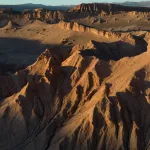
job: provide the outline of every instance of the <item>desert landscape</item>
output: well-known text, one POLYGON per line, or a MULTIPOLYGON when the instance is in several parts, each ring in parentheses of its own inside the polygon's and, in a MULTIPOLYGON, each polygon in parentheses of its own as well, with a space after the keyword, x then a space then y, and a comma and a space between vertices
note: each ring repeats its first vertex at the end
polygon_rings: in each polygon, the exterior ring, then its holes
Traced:
MULTIPOLYGON (((129 6, 129 3, 119 4, 95 3, 84 3, 78 5, 40 8, 26 9, 22 10, 25 6, 19 7, 19 10, 6 7, 0 6, 0 150, 150 150, 150 7, 143 7, 136 5, 129 6)), ((141 4, 145 6, 146 2, 141 4)))

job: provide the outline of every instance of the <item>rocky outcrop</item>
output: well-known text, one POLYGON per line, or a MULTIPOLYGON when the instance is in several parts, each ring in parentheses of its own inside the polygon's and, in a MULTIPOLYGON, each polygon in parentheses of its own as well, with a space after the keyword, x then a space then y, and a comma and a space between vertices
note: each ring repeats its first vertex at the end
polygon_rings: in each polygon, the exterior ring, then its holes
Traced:
POLYGON ((95 13, 110 14, 116 13, 121 11, 125 11, 129 12, 131 11, 146 12, 150 12, 150 8, 140 7, 132 7, 119 5, 115 4, 110 4, 98 3, 84 4, 85 3, 78 5, 68 11, 71 12, 86 13, 92 13, 90 14, 95 13))
POLYGON ((68 22, 60 21, 58 25, 60 27, 64 29, 69 30, 80 32, 88 32, 92 33, 96 35, 105 36, 107 38, 111 37, 110 36, 114 38, 119 38, 120 36, 120 34, 111 32, 104 31, 95 29, 95 28, 88 27, 84 25, 79 24, 76 22, 68 22))
POLYGON ((28 10, 23 12, 23 14, 22 14, 24 18, 31 19, 39 19, 43 21, 51 22, 56 23, 60 21, 61 20, 67 20, 67 16, 66 18, 65 15, 63 12, 57 11, 51 11, 44 9, 34 9, 36 10, 28 11, 28 10))
POLYGON ((89 31, 89 28, 79 24, 76 22, 68 22, 60 21, 58 25, 60 27, 64 29, 69 30, 81 32, 84 32, 89 31))
POLYGON ((139 12, 135 11, 131 11, 127 13, 128 15, 138 17, 148 17, 150 14, 150 12, 139 12))
POLYGON ((25 10, 22 12, 18 12, 11 9, 0 9, 0 20, 2 17, 2 19, 4 18, 10 20, 21 18, 30 20, 34 20, 38 19, 45 22, 50 23, 57 23, 62 20, 63 20, 67 21, 68 19, 64 12, 62 11, 51 11, 46 9, 42 9, 43 8, 39 9, 29 10, 25 10))
POLYGON ((63 29, 68 30, 79 32, 89 32, 98 36, 100 36, 104 37, 108 39, 110 39, 110 38, 119 40, 119 39, 124 41, 127 42, 132 43, 134 46, 135 42, 135 41, 132 35, 128 33, 123 33, 115 32, 100 30, 94 28, 79 24, 80 23, 74 22, 68 22, 60 21, 58 25, 59 27, 63 29))
POLYGON ((108 14, 109 14, 114 10, 116 9, 117 12, 117 9, 116 8, 120 7, 120 5, 110 4, 97 3, 85 4, 84 3, 79 5, 78 5, 73 8, 69 10, 69 12, 73 12, 86 13, 100 13, 100 12, 104 13, 104 12, 108 14))
MULTIPOLYGON (((10 8, 0 8, 0 25, 1 23, 1 22, 6 21, 8 22, 9 20, 13 20, 12 19, 21 17, 21 12, 19 12, 15 11, 10 8)), ((1 24, 0 26, 1 28, 1 24)))

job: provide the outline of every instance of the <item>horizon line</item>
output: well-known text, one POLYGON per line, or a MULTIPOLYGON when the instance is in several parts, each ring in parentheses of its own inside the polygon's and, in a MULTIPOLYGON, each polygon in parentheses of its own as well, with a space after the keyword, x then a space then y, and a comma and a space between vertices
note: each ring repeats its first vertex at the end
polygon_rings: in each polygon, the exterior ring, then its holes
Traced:
POLYGON ((115 3, 114 4, 118 3, 118 4, 126 2, 130 2, 134 3, 143 2, 150 2, 148 1, 127 1, 129 0, 126 1, 126 0, 122 2, 114 2, 116 1, 112 2, 91 2, 87 3, 89 2, 75 4, 68 4, 64 5, 66 4, 54 5, 49 5, 51 4, 47 5, 49 4, 35 3, 26 3, 12 4, 0 4, 1 5, 7 5, 5 6, 14 5, 14 6, 17 5, 24 5, 29 4, 34 5, 38 5, 51 6, 70 6, 74 5, 87 4, 97 3, 101 3, 105 4, 104 3, 111 4, 115 3))

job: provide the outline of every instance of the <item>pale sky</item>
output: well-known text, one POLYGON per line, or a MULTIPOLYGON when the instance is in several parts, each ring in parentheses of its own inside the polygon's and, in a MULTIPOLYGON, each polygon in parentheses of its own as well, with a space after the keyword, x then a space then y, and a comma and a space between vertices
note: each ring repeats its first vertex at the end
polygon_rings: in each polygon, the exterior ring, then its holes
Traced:
MULTIPOLYGON (((0 4, 18 4, 33 3, 37 4, 52 5, 66 5, 75 4, 86 3, 97 2, 101 3, 99 2, 110 2, 108 3, 115 2, 123 2, 127 0, 41 0, 43 1, 39 0, 0 0, 0 4)), ((137 1, 139 0, 132 0, 132 2, 137 1)))

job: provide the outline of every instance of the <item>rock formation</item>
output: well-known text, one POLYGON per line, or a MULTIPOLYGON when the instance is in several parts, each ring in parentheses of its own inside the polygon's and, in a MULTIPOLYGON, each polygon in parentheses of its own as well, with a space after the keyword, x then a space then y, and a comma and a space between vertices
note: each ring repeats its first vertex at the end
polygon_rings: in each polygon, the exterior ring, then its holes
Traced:
POLYGON ((97 43, 92 41, 85 45, 78 45, 73 48, 67 58, 63 59, 57 54, 55 49, 47 50, 43 53, 41 55, 34 64, 21 71, 15 73, 14 75, 0 76, 1 83, 0 90, 1 103, 0 104, 0 128, 4 130, 0 130, 0 146, 2 150, 9 149, 39 150, 46 149, 50 150, 57 149, 59 150, 82 149, 90 150, 95 149, 102 150, 125 149, 149 149, 150 134, 149 125, 149 104, 150 99, 149 95, 150 65, 149 55, 147 52, 143 52, 139 55, 130 58, 126 57, 117 61, 113 61, 110 54, 114 51, 114 55, 118 54, 117 48, 111 49, 112 43, 110 47, 111 52, 110 52, 106 43, 97 43), (102 54, 99 53, 104 47, 107 52, 107 56, 110 60, 106 60, 101 57, 97 58, 90 53, 87 55, 82 55, 85 51, 93 49, 93 50, 97 56, 102 54), (106 45, 103 47, 99 45, 106 45))
POLYGON ((83 32, 89 31, 89 28, 84 26, 85 25, 81 25, 76 22, 68 22, 60 21, 58 25, 60 26, 58 27, 62 27, 61 28, 74 31, 83 32))
MULTIPOLYGON (((37 46, 37 48, 41 46, 48 47, 37 59, 32 65, 18 69, 8 64, 0 64, 0 146, 0 150, 150 150, 150 118, 149 120, 150 107, 150 42, 148 42, 150 33, 145 31, 135 32, 116 32, 97 29, 79 23, 72 20, 67 22, 63 21, 72 15, 78 14, 84 17, 91 16, 90 13, 97 14, 101 16, 115 13, 122 11, 128 12, 127 15, 149 15, 150 8, 136 8, 128 7, 112 4, 81 4, 66 12, 55 11, 51 11, 44 9, 27 10, 19 14, 19 18, 9 14, 7 19, 11 20, 4 28, 3 25, 7 22, 2 22, 1 34, 6 37, 10 34, 14 33, 13 38, 21 36, 32 40, 20 45, 31 45, 34 40, 41 40, 37 46), (30 24, 22 28, 14 20, 21 19, 31 20, 30 24), (90 35, 94 40, 88 41, 78 42, 82 37, 85 38, 90 35), (55 23, 60 22, 57 24, 47 25, 41 21, 55 23), (11 68, 14 73, 9 72, 11 68), (83 44, 75 44, 77 43, 85 43, 83 44), (13 30, 19 28, 19 30, 13 30), (52 32, 48 31, 55 30, 52 32)), ((31 57, 38 55, 38 50, 35 55, 31 55, 32 49, 27 51, 24 51, 31 57)), ((7 15, 8 11, 4 10, 0 13, 7 15)), ((23 52, 20 60, 25 57, 23 52)), ((1 52, 1 59, 5 55, 1 52)), ((117 22, 117 18, 112 18, 117 22)))
POLYGON ((21 19, 34 20, 38 19, 45 22, 50 23, 56 23, 62 20, 67 21, 68 19, 64 12, 62 11, 51 11, 46 9, 38 8, 40 9, 29 10, 25 10, 22 12, 17 12, 11 9, 0 9, 0 19, 3 18, 7 19, 8 17, 9 21, 11 18, 11 20, 20 18, 21 19))
POLYGON ((142 17, 148 17, 150 14, 150 12, 142 12, 132 11, 127 13, 129 14, 127 15, 134 16, 139 17, 137 16, 142 17))
POLYGON ((81 32, 89 32, 98 36, 100 36, 104 37, 108 39, 123 39, 123 41, 127 41, 126 40, 130 43, 135 43, 134 39, 130 33, 123 33, 115 32, 100 30, 98 30, 94 28, 79 24, 80 23, 74 22, 68 22, 60 21, 58 24, 59 27, 66 30, 70 30, 79 32, 83 33, 81 32))
POLYGON ((124 57, 130 57, 141 54, 141 53, 146 52, 147 48, 147 43, 142 39, 136 39, 135 37, 135 44, 134 46, 130 44, 123 41, 119 41, 111 43, 104 43, 106 42, 101 43, 94 41, 89 42, 88 45, 90 45, 90 48, 86 49, 80 53, 83 57, 88 56, 94 56, 100 59, 109 60, 119 60, 124 57), (143 44, 138 44, 141 42, 143 44))
POLYGON ((44 9, 36 9, 32 11, 29 10, 28 12, 28 10, 23 12, 23 14, 22 14, 24 18, 31 19, 39 19, 43 21, 46 21, 50 23, 53 22, 51 23, 56 23, 60 21, 61 20, 67 20, 67 16, 66 18, 65 15, 63 12, 57 11, 51 11, 44 9))
POLYGON ((134 7, 125 6, 114 4, 110 4, 98 3, 94 3, 88 4, 90 3, 86 4, 84 3, 79 5, 78 5, 69 10, 69 12, 87 13, 100 13, 105 14, 103 13, 109 14, 118 13, 116 12, 124 11, 128 12, 132 11, 136 11, 140 12, 138 11, 145 12, 150 12, 150 8, 134 7))

